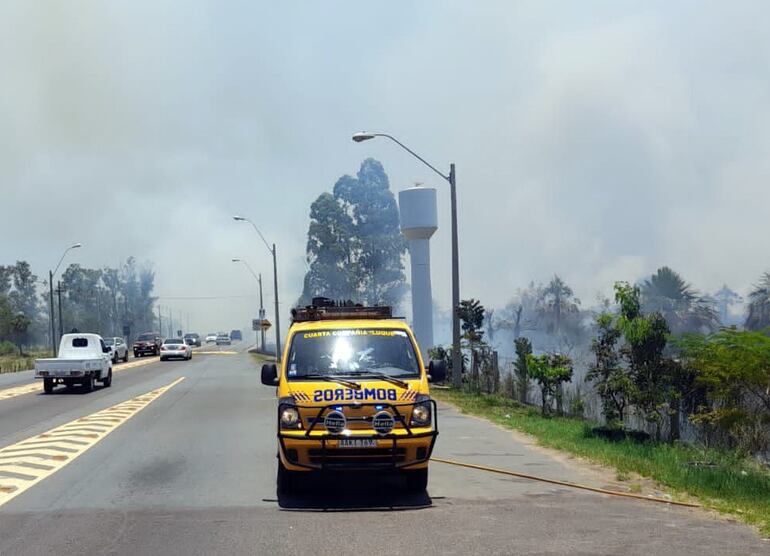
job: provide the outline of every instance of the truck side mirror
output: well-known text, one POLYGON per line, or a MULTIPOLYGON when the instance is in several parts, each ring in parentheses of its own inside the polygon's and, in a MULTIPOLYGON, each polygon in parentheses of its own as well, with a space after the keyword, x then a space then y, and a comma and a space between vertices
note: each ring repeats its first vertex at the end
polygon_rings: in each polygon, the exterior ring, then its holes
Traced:
POLYGON ((443 382, 446 378, 447 371, 446 370, 446 362, 443 360, 431 360, 428 367, 428 378, 429 382, 443 382))
POLYGON ((262 384, 269 386, 274 386, 278 384, 278 379, 277 366, 274 364, 263 364, 261 371, 261 378, 262 384))

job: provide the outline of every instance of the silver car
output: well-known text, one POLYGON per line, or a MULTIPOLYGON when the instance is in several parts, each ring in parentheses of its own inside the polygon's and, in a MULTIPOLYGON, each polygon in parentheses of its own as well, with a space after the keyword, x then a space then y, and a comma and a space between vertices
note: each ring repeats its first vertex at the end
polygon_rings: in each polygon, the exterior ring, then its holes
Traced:
POLYGON ((105 345, 110 348, 112 355, 112 359, 113 363, 118 363, 119 359, 126 363, 129 357, 127 344, 122 337, 107 337, 103 339, 105 345))
POLYGON ((163 341, 160 350, 160 360, 165 361, 172 358, 180 358, 186 360, 190 360, 192 357, 192 347, 186 343, 182 338, 171 338, 163 341))
POLYGON ((225 334, 221 334, 217 336, 216 340, 216 344, 217 346, 224 345, 231 345, 231 340, 229 335, 225 334))

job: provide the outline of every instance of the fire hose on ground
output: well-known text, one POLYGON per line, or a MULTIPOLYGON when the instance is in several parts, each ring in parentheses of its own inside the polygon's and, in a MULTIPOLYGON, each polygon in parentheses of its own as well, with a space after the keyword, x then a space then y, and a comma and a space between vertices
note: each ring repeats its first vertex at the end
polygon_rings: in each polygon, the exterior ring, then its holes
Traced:
POLYGON ((432 457, 431 461, 436 462, 510 476, 541 482, 608 495, 630 498, 685 507, 696 508, 701 508, 699 504, 677 501, 661 498, 631 493, 621 492, 564 481, 542 477, 514 471, 470 463, 432 457))

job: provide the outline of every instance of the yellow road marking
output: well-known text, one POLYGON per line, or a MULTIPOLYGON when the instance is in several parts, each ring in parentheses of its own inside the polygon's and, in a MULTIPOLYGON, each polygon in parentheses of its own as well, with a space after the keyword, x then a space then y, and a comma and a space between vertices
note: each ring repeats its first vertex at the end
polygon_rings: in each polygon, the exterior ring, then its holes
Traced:
MULTIPOLYGON (((6 389, 0 390, 0 401, 31 393, 38 393, 42 392, 42 381, 36 379, 36 381, 30 384, 26 384, 22 386, 8 388, 6 389)), ((113 366, 113 374, 122 371, 146 365, 158 361, 157 357, 149 359, 134 360, 134 361, 113 366)))
POLYGON ((172 383, 95 413, 78 419, 12 445, 0 449, 0 507, 34 485, 63 468, 85 452, 169 390, 186 378, 181 376, 172 383), (88 434, 83 433, 83 424, 87 425, 88 434))
POLYGON ((31 384, 27 384, 23 386, 8 388, 0 391, 0 400, 4 400, 25 394, 42 391, 42 386, 40 382, 36 382, 31 384))

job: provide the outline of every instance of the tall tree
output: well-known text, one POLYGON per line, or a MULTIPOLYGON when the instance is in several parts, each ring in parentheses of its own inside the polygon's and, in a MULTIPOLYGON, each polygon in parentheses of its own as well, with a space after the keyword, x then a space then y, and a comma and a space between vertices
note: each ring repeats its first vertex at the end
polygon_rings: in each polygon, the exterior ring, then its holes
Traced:
POLYGON ((356 283, 353 261, 357 248, 352 217, 346 212, 332 194, 324 192, 311 205, 307 247, 307 259, 310 266, 305 276, 302 300, 304 304, 309 303, 311 298, 319 295, 335 299, 347 299, 355 297, 356 283))
POLYGON ((620 314, 617 321, 618 328, 622 331, 626 344, 623 351, 629 365, 629 369, 634 385, 634 405, 649 422, 660 425, 661 411, 669 399, 670 373, 671 368, 670 361, 664 355, 668 335, 670 331, 667 322, 660 313, 643 314, 640 288, 624 282, 614 284, 616 301, 620 307, 620 314))
POLYGON ((514 363, 514 369, 516 376, 516 386, 519 400, 522 404, 526 404, 529 388, 528 358, 532 353, 532 345, 529 339, 522 337, 518 337, 514 341, 516 355, 517 357, 514 363))
POLYGON ((539 302, 539 309, 546 322, 547 329, 550 333, 557 334, 562 333, 563 321, 567 315, 573 315, 578 313, 580 301, 574 297, 574 292, 558 275, 554 275, 550 282, 541 290, 539 302))
POLYGON ((765 272, 749 294, 748 312, 745 324, 746 329, 754 331, 770 327, 770 272, 765 272))
POLYGON ((737 293, 724 284, 721 289, 713 294, 718 310, 720 321, 723 326, 728 325, 730 307, 743 302, 743 298, 737 293))
POLYGON ((476 342, 481 341, 483 334, 483 328, 485 317, 485 310, 479 300, 473 299, 462 300, 458 309, 458 314, 461 321, 461 326, 464 333, 463 336, 471 342, 476 342))
POLYGON ((11 269, 11 274, 13 282, 13 289, 9 295, 9 300, 14 311, 23 314, 32 320, 38 317, 39 310, 36 286, 37 276, 32 273, 29 263, 25 261, 18 261, 11 269))
POLYGON ((602 413, 609 427, 623 427, 626 408, 634 396, 634 384, 629 372, 621 363, 621 356, 618 346, 622 331, 615 325, 613 314, 603 313, 597 317, 596 322, 598 330, 598 336, 593 340, 591 348, 595 357, 595 361, 590 367, 585 379, 595 383, 597 392, 602 402, 602 413))
POLYGON ((512 331, 514 340, 520 337, 523 332, 537 330, 539 326, 541 318, 539 307, 539 301, 542 296, 541 292, 543 288, 532 281, 528 287, 518 289, 512 299, 503 310, 502 314, 495 322, 495 330, 503 329, 512 331))
POLYGON ((403 256, 406 250, 406 243, 399 229, 399 216, 395 199, 389 187, 389 180, 380 162, 370 158, 362 163, 356 177, 343 176, 336 182, 332 194, 324 193, 312 204, 307 250, 309 269, 305 277, 303 292, 300 303, 307 303, 314 296, 351 299, 362 303, 397 305, 405 292, 405 278, 403 270, 403 256))
POLYGON ((643 283, 641 290, 642 298, 642 306, 647 313, 660 313, 666 321, 674 334, 680 334, 688 332, 707 332, 716 329, 719 323, 713 300, 707 297, 702 296, 676 272, 668 267, 664 266, 643 283))

